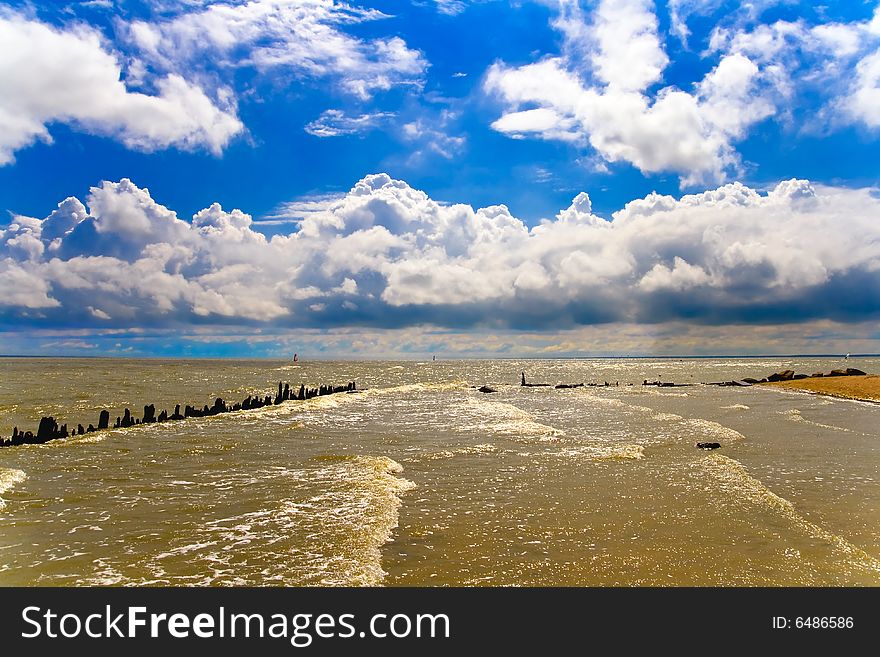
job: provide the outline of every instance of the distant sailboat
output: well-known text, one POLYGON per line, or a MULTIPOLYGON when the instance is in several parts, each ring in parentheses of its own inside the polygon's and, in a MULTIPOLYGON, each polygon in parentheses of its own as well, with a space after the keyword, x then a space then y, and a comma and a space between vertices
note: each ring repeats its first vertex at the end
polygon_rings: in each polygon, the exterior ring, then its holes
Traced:
POLYGON ((298 362, 298 355, 296 352, 293 357, 293 362, 298 362))

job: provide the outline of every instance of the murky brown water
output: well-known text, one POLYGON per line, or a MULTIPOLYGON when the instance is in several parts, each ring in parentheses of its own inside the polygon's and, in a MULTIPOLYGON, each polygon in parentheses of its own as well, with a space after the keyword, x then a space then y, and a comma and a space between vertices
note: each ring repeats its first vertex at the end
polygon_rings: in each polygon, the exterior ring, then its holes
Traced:
MULTIPOLYGON (((127 404, 138 414, 146 402, 171 410, 175 402, 201 404, 273 391, 279 380, 310 384, 355 380, 368 392, 319 398, 251 411, 113 431, 46 444, 0 450, 0 585, 136 584, 295 585, 687 585, 880 585, 880 406, 753 388, 643 388, 643 378, 695 383, 762 375, 783 367, 809 372, 841 366, 838 360, 801 359, 358 362, 168 361, 0 359, 0 432, 9 436, 14 425, 34 430, 41 414, 72 423, 94 423, 105 405, 115 418, 127 404), (533 382, 620 382, 620 386, 559 390, 518 386, 522 368, 533 382), (724 448, 711 454, 693 448, 696 441, 719 441, 724 448), (481 394, 469 386, 496 386, 497 394, 481 394)), ((880 360, 857 360, 854 366, 877 373, 880 360)))

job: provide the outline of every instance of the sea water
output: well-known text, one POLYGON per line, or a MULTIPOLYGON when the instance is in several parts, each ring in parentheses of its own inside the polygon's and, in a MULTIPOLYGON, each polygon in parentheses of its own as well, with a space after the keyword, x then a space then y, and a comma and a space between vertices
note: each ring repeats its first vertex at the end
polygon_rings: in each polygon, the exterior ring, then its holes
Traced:
MULTIPOLYGON (((699 385, 792 369, 808 373, 842 366, 838 358, 373 361, 246 361, 0 358, 0 433, 35 429, 43 414, 69 426, 96 424, 99 411, 106 407, 114 419, 128 406, 137 417, 148 402, 172 413, 175 403, 199 405, 274 393, 280 380, 295 386, 356 381, 363 392, 292 401, 260 409, 101 432, 38 445, 0 449, 0 585, 487 585, 491 586, 590 585, 880 585, 880 406, 758 387, 740 388, 699 385), (519 386, 523 370, 531 382, 601 384, 571 389, 519 386), (687 387, 642 387, 643 379, 695 384, 687 387), (695 448, 696 442, 720 442, 722 448, 709 453, 695 448), (475 389, 485 383, 498 391, 487 395, 475 389)), ((850 359, 850 366, 880 372, 880 360, 850 359)))

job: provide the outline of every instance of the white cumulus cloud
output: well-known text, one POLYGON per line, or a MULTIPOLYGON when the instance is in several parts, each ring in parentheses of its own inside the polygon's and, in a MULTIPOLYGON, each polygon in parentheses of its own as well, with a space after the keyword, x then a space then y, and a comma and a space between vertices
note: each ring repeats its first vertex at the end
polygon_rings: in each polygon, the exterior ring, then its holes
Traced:
POLYGON ((494 129, 513 138, 534 138, 563 141, 590 148, 606 162, 627 162, 645 173, 675 172, 685 187, 720 182, 742 175, 742 162, 736 148, 757 124, 772 117, 790 128, 795 117, 804 131, 825 132, 853 123, 874 130, 880 126, 880 7, 871 20, 831 21, 816 17, 761 22, 765 9, 780 2, 770 0, 746 3, 718 16, 724 4, 718 0, 677 0, 668 4, 670 31, 687 47, 689 19, 697 15, 715 15, 716 23, 699 55, 710 69, 698 78, 671 85, 663 77, 671 62, 652 0, 600 0, 587 10, 574 0, 557 0, 552 26, 563 36, 560 51, 523 66, 496 62, 488 69, 482 88, 501 102, 502 115, 491 124, 494 129), (801 107, 816 107, 812 112, 798 114, 801 107))
POLYGON ((565 35, 564 54, 515 68, 499 62, 490 67, 484 82, 485 91, 498 96, 505 107, 504 113, 491 127, 508 135, 587 143, 608 162, 628 162, 647 173, 671 171, 681 174, 683 185, 722 180, 730 171, 736 171, 740 162, 733 146, 752 125, 774 114, 775 106, 762 92, 759 68, 742 53, 723 56, 716 66, 690 91, 667 85, 655 90, 669 61, 661 42, 652 2, 645 0, 601 0, 591 16, 586 16, 578 3, 568 0, 559 0, 560 13, 553 25, 565 35))
POLYGON ((783 181, 764 193, 737 182, 678 198, 654 194, 629 202, 608 220, 595 215, 587 192, 577 194, 568 208, 530 228, 504 205, 476 209, 464 204, 444 204, 384 173, 360 179, 348 193, 313 202, 290 233, 265 238, 247 213, 213 204, 186 221, 128 180, 92 187, 85 204, 68 197, 45 219, 16 216, 0 232, 0 322, 47 327, 118 327, 255 324, 295 327, 344 326, 404 327, 426 324, 455 327, 486 325, 511 328, 564 328, 607 322, 650 323, 681 320, 706 324, 785 322, 808 320, 865 321, 880 315, 880 202, 872 190, 815 186, 804 180, 783 181))
POLYGON ((153 21, 137 20, 126 26, 128 37, 151 65, 171 72, 201 66, 206 58, 227 68, 251 67, 261 71, 273 70, 295 76, 314 78, 332 78, 345 91, 362 98, 400 84, 420 85, 427 64, 420 52, 409 47, 400 36, 361 38, 344 31, 343 27, 389 18, 380 11, 331 0, 250 0, 246 2, 210 2, 167 18, 153 21))
POLYGON ((110 136, 133 148, 152 150, 173 147, 185 149, 204 148, 218 154, 232 138, 244 129, 233 104, 210 98, 202 88, 173 73, 156 78, 153 95, 130 90, 122 79, 122 66, 119 56, 109 48, 96 30, 78 23, 64 28, 55 27, 7 9, 0 9, 0 165, 13 162, 15 152, 39 140, 51 142, 50 123, 65 123, 94 134, 110 136))

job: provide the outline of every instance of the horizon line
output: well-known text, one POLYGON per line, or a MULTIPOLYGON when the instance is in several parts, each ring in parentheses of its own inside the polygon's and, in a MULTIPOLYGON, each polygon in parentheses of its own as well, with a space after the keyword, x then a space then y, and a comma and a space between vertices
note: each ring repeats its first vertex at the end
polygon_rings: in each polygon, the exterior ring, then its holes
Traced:
MULTIPOLYGON (((680 359, 732 359, 767 358, 879 358, 880 353, 843 354, 837 353, 816 353, 770 354, 742 354, 738 355, 722 354, 700 355, 688 354, 668 355, 599 355, 565 356, 450 356, 441 358, 442 361, 463 360, 584 360, 665 359, 669 360, 680 359)), ((67 359, 163 360, 236 360, 293 362, 290 358, 263 356, 207 356, 125 355, 68 355, 0 354, 0 358, 67 359)), ((368 361, 403 361, 422 360, 437 354, 430 354, 426 356, 392 357, 368 356, 345 356, 315 357, 305 360, 300 358, 297 363, 317 361, 322 362, 351 360, 368 361)))

